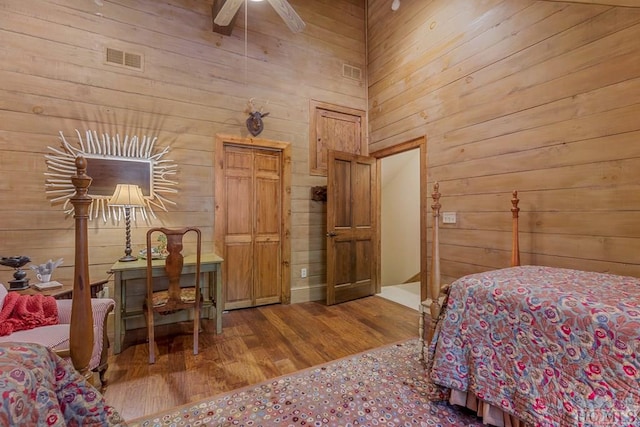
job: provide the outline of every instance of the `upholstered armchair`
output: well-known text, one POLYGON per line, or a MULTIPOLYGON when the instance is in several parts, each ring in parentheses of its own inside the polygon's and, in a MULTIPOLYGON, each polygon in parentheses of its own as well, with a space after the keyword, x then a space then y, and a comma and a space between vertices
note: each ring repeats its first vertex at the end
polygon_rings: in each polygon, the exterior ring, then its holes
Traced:
MULTIPOLYGON (((68 356, 70 329, 72 299, 61 299, 56 301, 58 312, 58 324, 36 327, 32 329, 15 331, 8 335, 0 336, 0 342, 26 342, 40 344, 57 351, 64 357, 68 356)), ((89 364, 89 369, 99 374, 102 382, 107 367, 108 347, 106 321, 108 314, 114 309, 115 303, 111 298, 91 298, 91 304, 93 316, 94 343, 89 364)), ((0 285, 0 312, 2 309, 8 292, 4 286, 0 285)))

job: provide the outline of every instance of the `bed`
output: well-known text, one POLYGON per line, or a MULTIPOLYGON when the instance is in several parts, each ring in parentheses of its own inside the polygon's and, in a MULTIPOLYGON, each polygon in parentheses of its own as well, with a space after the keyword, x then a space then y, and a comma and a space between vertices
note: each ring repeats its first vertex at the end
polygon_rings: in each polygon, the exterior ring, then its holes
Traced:
POLYGON ((89 367, 94 341, 94 331, 89 274, 87 229, 88 209, 92 199, 86 193, 92 179, 86 175, 87 161, 79 156, 75 161, 77 173, 71 180, 77 191, 70 201, 74 205, 75 231, 75 258, 73 290, 72 294, 69 345, 68 355, 72 363, 62 359, 61 355, 43 345, 19 342, 5 342, 0 344, 0 388, 2 395, 0 402, 0 425, 49 425, 56 426, 93 425, 98 426, 125 425, 117 412, 105 402, 103 397, 90 382, 92 375, 89 367))
MULTIPOLYGON (((425 356, 429 377, 433 384, 431 399, 443 399, 476 410, 487 424, 501 426, 548 426, 569 427, 640 426, 640 278, 543 266, 520 266, 518 248, 518 200, 515 191, 512 202, 514 234, 511 267, 462 277, 443 290, 439 283, 439 251, 434 247, 432 275, 428 298, 423 304, 430 314, 430 325, 427 336, 428 347, 425 356)), ((434 245, 437 243, 439 204, 434 196, 434 245)))
POLYGON ((81 374, 52 350, 42 345, 30 343, 1 343, 0 348, 0 388, 2 392, 0 400, 0 426, 100 426, 123 425, 123 421, 115 410, 107 404, 99 392, 85 380, 81 374))

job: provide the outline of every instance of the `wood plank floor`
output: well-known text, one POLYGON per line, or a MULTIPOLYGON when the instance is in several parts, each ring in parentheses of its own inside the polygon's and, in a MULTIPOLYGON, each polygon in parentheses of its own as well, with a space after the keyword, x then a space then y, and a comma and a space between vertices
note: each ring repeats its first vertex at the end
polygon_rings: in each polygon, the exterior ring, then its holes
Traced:
POLYGON ((156 364, 149 365, 145 330, 128 331, 122 353, 110 356, 104 393, 107 400, 127 420, 159 412, 168 408, 196 401, 228 391, 384 345, 418 336, 418 312, 394 302, 375 296, 328 307, 320 301, 288 305, 277 305, 230 311, 223 314, 223 333, 216 336, 214 322, 205 319, 200 337, 200 352, 196 357, 192 353, 192 337, 189 323, 158 327, 156 364))

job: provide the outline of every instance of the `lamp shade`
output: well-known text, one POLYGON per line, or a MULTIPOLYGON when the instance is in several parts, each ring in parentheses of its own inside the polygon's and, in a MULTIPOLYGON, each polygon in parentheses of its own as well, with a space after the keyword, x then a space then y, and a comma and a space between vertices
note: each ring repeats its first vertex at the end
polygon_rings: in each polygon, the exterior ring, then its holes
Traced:
POLYGON ((142 191, 139 186, 130 184, 117 184, 114 193, 108 202, 109 206, 118 206, 129 207, 144 206, 146 205, 142 191))

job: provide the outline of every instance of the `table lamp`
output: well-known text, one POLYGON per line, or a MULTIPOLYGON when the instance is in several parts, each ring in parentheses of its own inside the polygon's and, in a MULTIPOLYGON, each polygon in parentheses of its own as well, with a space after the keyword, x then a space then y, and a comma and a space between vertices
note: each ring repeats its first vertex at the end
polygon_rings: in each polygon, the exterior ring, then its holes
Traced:
POLYGON ((140 207, 145 206, 145 201, 140 187, 136 185, 126 184, 117 184, 114 193, 108 202, 108 206, 119 207, 123 207, 125 211, 126 235, 126 241, 125 256, 124 256, 118 260, 122 262, 134 261, 138 258, 131 255, 132 251, 131 246, 131 227, 130 212, 132 207, 140 207))

